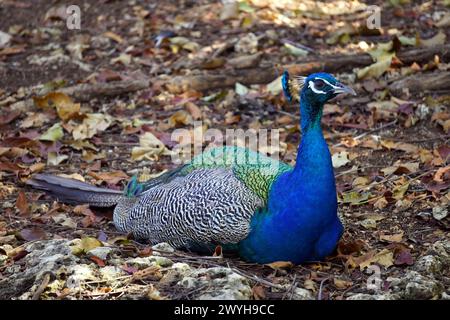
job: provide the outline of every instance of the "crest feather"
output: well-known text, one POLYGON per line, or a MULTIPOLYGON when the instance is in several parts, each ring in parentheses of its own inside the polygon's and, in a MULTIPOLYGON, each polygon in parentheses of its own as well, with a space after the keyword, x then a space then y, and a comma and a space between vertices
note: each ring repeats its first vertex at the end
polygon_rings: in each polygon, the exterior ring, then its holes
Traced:
POLYGON ((293 102, 298 102, 300 99, 300 92, 302 89, 305 83, 306 77, 302 76, 295 76, 291 79, 288 72, 284 71, 282 78, 282 85, 285 96, 290 102, 295 101, 293 102))

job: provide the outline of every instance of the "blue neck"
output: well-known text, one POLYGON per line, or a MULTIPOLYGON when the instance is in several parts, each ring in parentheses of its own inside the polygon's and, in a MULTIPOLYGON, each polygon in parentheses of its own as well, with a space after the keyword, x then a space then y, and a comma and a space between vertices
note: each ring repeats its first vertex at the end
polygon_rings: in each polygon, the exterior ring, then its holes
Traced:
POLYGON ((337 201, 334 174, 329 150, 322 133, 320 122, 323 105, 314 105, 307 97, 302 95, 300 107, 301 113, 302 140, 298 152, 295 169, 282 175, 273 183, 270 191, 268 205, 264 213, 255 214, 252 224, 252 232, 240 245, 240 251, 241 255, 255 261, 263 262, 281 260, 288 260, 298 263, 305 261, 318 260, 330 253, 342 231, 342 227, 337 217, 337 201))
POLYGON ((300 106, 302 138, 297 155, 296 165, 292 175, 298 179, 311 181, 311 177, 315 176, 322 179, 324 178, 329 180, 331 179, 334 185, 334 174, 333 172, 330 153, 322 132, 321 121, 323 106, 320 102, 312 103, 302 93, 302 98, 300 106))
POLYGON ((335 183, 333 170, 330 153, 322 132, 321 123, 321 119, 323 107, 323 103, 315 100, 308 96, 303 89, 301 96, 300 105, 302 138, 297 155, 296 165, 293 171, 290 175, 290 180, 292 180, 292 185, 296 188, 291 192, 304 192, 304 190, 316 190, 313 192, 321 192, 321 190, 328 194, 335 189, 335 183))

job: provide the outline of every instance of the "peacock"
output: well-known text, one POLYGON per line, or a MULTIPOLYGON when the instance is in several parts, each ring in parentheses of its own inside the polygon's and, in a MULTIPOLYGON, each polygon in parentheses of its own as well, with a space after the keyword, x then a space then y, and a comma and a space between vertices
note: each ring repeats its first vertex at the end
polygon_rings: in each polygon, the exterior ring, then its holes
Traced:
POLYGON ((134 238, 152 244, 167 242, 176 248, 203 253, 212 253, 219 244, 226 251, 237 252, 241 258, 249 262, 266 263, 277 261, 290 261, 296 264, 322 260, 333 252, 343 232, 343 226, 337 214, 337 201, 335 181, 330 153, 321 128, 321 120, 324 103, 342 93, 355 94, 354 90, 337 81, 332 75, 325 73, 315 73, 308 76, 290 78, 286 70, 281 79, 284 93, 288 100, 299 100, 300 107, 302 138, 298 151, 296 165, 292 166, 246 148, 230 146, 212 148, 195 157, 189 162, 144 183, 139 183, 134 176, 123 191, 96 187, 80 181, 44 174, 37 174, 26 183, 33 187, 45 191, 65 203, 86 203, 92 206, 105 207, 115 206, 113 217, 115 226, 120 232, 132 234, 134 238))

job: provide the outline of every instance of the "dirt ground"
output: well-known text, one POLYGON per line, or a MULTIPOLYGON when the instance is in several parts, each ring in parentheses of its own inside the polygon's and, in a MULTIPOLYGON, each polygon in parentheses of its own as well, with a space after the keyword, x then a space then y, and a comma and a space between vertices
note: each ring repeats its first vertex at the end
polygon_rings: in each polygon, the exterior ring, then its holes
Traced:
POLYGON ((2 298, 35 297, 45 299, 112 299, 141 297, 136 292, 145 288, 147 298, 157 297, 148 293, 150 286, 159 292, 158 299, 193 299, 206 289, 179 286, 167 281, 165 268, 161 277, 135 276, 136 270, 126 263, 127 259, 151 256, 155 249, 127 238, 116 231, 112 222, 112 210, 65 205, 27 187, 25 181, 36 172, 69 174, 100 186, 122 190, 128 178, 137 173, 144 180, 176 166, 169 155, 178 141, 171 141, 171 133, 180 127, 194 132, 194 120, 214 129, 280 129, 280 158, 293 165, 300 138, 298 105, 286 102, 275 81, 283 69, 330 72, 357 91, 357 97, 343 97, 326 105, 322 122, 325 135, 333 155, 340 210, 346 229, 337 251, 328 261, 296 266, 283 262, 268 266, 245 263, 236 257, 204 257, 184 252, 160 253, 174 262, 188 263, 194 269, 222 266, 233 269, 247 279, 252 292, 242 297, 253 299, 292 299, 296 288, 306 289, 314 299, 380 298, 443 299, 449 295, 449 269, 450 103, 450 10, 448 1, 325 1, 242 1, 236 7, 224 6, 220 1, 150 1, 138 0, 20 1, 0 0, 0 31, 11 36, 8 40, 0 33, 0 257, 0 284, 6 285, 14 272, 25 272, 29 266, 27 246, 36 242, 63 239, 98 239, 114 248, 115 260, 84 254, 78 255, 81 262, 98 269, 113 265, 123 269, 128 282, 87 284, 82 290, 67 289, 57 274, 43 287, 41 279, 32 279, 13 292, 0 294, 2 298), (65 5, 78 5, 81 10, 81 30, 68 30, 66 24, 65 5), (381 27, 374 31, 366 28, 367 4, 381 7, 381 27), (367 288, 375 269, 380 271, 381 284, 375 289, 367 288), (148 133, 155 137, 159 147, 144 145, 140 137, 148 133), (343 65, 332 61, 343 55, 356 55, 343 65), (138 83, 137 87, 118 90, 117 83, 138 83), (61 89, 74 86, 78 93, 57 94, 61 89), (407 53, 413 50, 423 50, 416 60, 407 53), (400 282, 406 278, 417 287, 400 282), (51 285, 52 281, 60 281, 59 287, 51 285))

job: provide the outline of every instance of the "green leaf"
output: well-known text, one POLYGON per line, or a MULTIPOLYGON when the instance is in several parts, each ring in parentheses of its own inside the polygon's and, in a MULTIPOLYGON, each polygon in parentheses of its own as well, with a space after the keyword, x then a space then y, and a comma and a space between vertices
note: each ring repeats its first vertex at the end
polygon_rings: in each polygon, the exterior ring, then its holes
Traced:
POLYGON ((284 45, 285 47, 291 55, 297 56, 304 57, 308 55, 308 51, 297 47, 288 43, 285 43, 284 45))
POLYGON ((235 91, 238 95, 242 96, 248 94, 249 90, 247 87, 237 82, 235 85, 235 91))
POLYGON ((50 141, 54 142, 60 140, 64 135, 63 130, 60 124, 58 123, 56 123, 43 134, 39 139, 40 140, 46 141, 50 141))
POLYGON ((250 4, 246 1, 242 1, 240 2, 239 3, 239 10, 245 12, 249 13, 253 13, 255 10, 256 9, 249 5, 250 4))
POLYGON ((404 45, 416 46, 417 45, 417 41, 416 37, 412 37, 400 36, 398 38, 401 44, 404 45))
POLYGON ((367 192, 367 193, 364 192, 360 194, 360 193, 356 191, 353 191, 343 194, 342 201, 342 203, 347 203, 353 205, 360 205, 366 203, 367 203, 368 200, 370 196, 370 193, 367 192))

